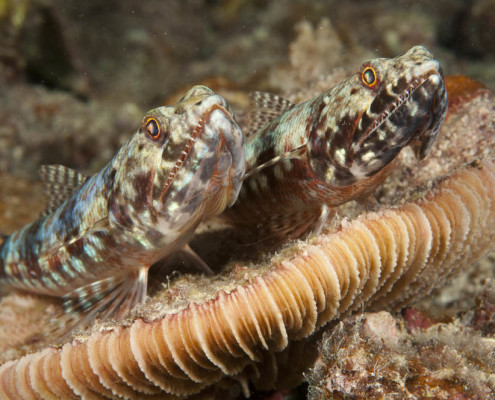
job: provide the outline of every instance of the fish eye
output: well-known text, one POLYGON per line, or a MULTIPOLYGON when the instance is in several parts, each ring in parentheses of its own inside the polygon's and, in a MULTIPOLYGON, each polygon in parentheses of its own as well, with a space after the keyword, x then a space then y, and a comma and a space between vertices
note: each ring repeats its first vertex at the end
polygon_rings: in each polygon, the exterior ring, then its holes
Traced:
POLYGON ((143 124, 143 129, 147 134, 149 137, 155 140, 159 139, 161 132, 160 126, 158 122, 155 118, 151 117, 149 117, 144 119, 143 124))
POLYGON ((363 71, 361 77, 362 82, 367 86, 371 88, 373 88, 376 84, 378 80, 376 74, 375 70, 372 67, 368 66, 363 71))

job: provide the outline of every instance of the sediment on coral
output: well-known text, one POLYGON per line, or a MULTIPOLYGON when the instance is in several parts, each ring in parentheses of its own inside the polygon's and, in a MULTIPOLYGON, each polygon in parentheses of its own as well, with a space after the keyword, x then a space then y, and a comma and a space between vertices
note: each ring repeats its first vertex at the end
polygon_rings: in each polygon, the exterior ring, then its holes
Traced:
POLYGON ((394 317, 387 312, 367 313, 348 317, 339 323, 335 329, 324 334, 319 347, 319 357, 313 368, 305 375, 310 383, 309 400, 330 399, 421 399, 425 398, 448 399, 454 398, 471 399, 491 399, 495 393, 495 383, 493 379, 494 363, 493 357, 494 345, 490 338, 462 324, 459 319, 449 324, 430 321, 430 327, 412 329, 407 318, 394 317), (477 365, 476 369, 471 368, 472 363, 477 365))
POLYGON ((364 215, 352 221, 344 221, 338 232, 314 238, 304 245, 299 245, 293 256, 272 266, 269 270, 228 291, 219 290, 211 300, 189 304, 182 310, 166 314, 155 320, 138 319, 127 325, 106 328, 58 347, 46 349, 6 363, 0 367, 0 393, 3 398, 47 398, 51 396, 116 397, 132 398, 183 397, 197 393, 227 377, 242 381, 252 366, 266 358, 267 354, 275 353, 285 349, 290 341, 306 338, 327 323, 361 309, 398 308, 429 293, 434 286, 444 281, 492 249, 495 236, 495 162, 487 160, 456 171, 425 194, 423 199, 364 215))

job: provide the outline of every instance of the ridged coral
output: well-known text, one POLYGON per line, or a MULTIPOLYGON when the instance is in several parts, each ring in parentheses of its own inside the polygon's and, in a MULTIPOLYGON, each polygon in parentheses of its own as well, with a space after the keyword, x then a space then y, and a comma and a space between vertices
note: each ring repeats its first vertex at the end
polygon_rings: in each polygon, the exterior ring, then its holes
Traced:
POLYGON ((109 398, 176 398, 196 393, 228 376, 241 380, 247 366, 254 364, 270 353, 282 351, 290 341, 303 339, 328 322, 358 309, 397 308, 430 292, 432 288, 450 277, 461 267, 472 263, 492 247, 495 234, 495 162, 487 160, 459 170, 446 178, 422 198, 417 192, 418 199, 393 208, 367 214, 349 222, 344 222, 339 232, 319 237, 299 248, 295 254, 278 264, 275 260, 270 270, 229 292, 220 290, 213 299, 200 303, 190 303, 186 308, 151 321, 139 319, 126 326, 114 327, 68 343, 58 348, 49 348, 6 363, 0 367, 0 397, 33 399, 58 397, 109 398))

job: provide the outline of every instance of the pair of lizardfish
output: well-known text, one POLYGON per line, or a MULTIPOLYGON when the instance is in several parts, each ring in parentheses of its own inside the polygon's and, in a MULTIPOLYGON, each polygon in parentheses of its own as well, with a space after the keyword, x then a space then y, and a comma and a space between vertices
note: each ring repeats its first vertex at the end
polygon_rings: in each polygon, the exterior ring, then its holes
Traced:
POLYGON ((241 229, 256 230, 261 226, 260 235, 281 240, 295 238, 320 229, 333 208, 345 202, 368 195, 385 179, 395 158, 404 147, 411 146, 419 159, 424 158, 433 142, 445 117, 448 103, 441 66, 424 47, 417 46, 395 59, 378 58, 364 63, 356 73, 329 90, 306 102, 296 105, 275 95, 255 93, 250 119, 250 134, 246 141, 226 101, 207 87, 195 86, 174 106, 157 108, 147 113, 137 131, 101 171, 89 178, 61 166, 42 167, 42 177, 53 192, 48 209, 43 217, 8 236, 0 248, 0 290, 12 288, 61 298, 65 311, 80 321, 87 321, 98 314, 101 318, 122 316, 137 304, 145 301, 148 271, 151 264, 178 250, 189 250, 188 243, 200 222, 225 210, 224 217, 241 229))

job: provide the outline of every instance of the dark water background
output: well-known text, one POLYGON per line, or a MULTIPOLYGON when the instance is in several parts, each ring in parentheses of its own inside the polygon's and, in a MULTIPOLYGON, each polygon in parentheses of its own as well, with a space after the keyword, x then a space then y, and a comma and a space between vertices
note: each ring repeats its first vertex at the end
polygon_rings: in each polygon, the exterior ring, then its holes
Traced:
POLYGON ((135 128, 146 110, 174 101, 193 84, 203 83, 218 91, 235 103, 229 96, 255 89, 285 92, 284 73, 273 74, 291 64, 291 44, 302 35, 304 20, 313 28, 318 44, 306 39, 308 50, 318 53, 307 59, 308 68, 314 63, 324 63, 319 73, 325 73, 339 67, 351 71, 366 59, 377 57, 393 57, 403 53, 413 45, 422 44, 429 48, 441 62, 447 74, 464 74, 479 80, 491 88, 495 88, 495 2, 491 0, 394 1, 390 0, 315 1, 309 2, 291 0, 273 1, 224 0, 147 1, 5 0, 0 3, 0 172, 12 172, 34 177, 38 165, 55 162, 90 171, 101 167, 135 128))

